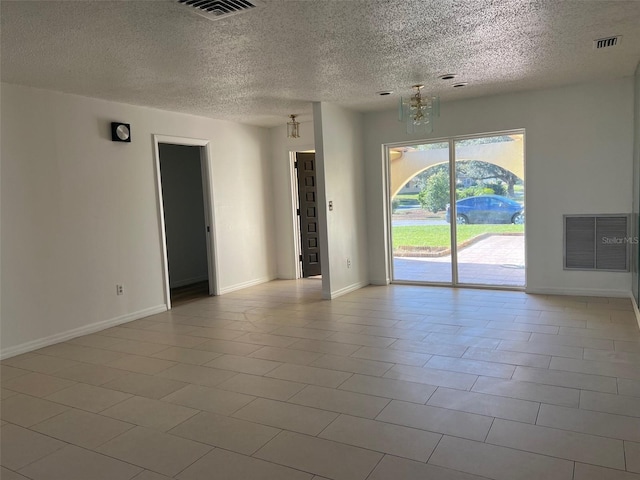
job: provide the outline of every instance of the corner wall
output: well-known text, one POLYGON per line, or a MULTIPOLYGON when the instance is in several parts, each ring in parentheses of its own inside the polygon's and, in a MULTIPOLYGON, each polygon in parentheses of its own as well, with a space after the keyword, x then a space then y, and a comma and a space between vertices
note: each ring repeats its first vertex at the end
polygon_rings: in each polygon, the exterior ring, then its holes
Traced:
POLYGON ((433 134, 422 138, 406 134, 394 111, 376 112, 365 115, 365 159, 368 217, 369 259, 372 283, 385 284, 390 279, 387 267, 384 169, 381 144, 432 139, 460 135, 486 133, 525 128, 526 195, 527 291, 541 293, 627 296, 631 288, 631 273, 563 271, 562 214, 629 213, 632 209, 633 117, 633 79, 627 78, 617 80, 444 103, 433 134))
POLYGON ((367 228, 366 224, 367 212, 365 196, 362 114, 358 113, 327 103, 314 103, 314 120, 316 147, 316 163, 318 172, 319 212, 320 226, 326 225, 326 231, 321 231, 321 245, 323 285, 323 298, 334 298, 369 284, 367 228), (332 212, 328 207, 329 202, 334 203, 332 212))
POLYGON ((7 84, 1 85, 2 146, 1 210, 2 236, 1 253, 2 299, 1 356, 7 356, 163 310, 165 306, 152 134, 157 134, 210 140, 211 172, 220 291, 225 292, 273 279, 276 275, 269 137, 267 129, 7 84), (132 144, 111 142, 110 121, 122 121, 132 124, 132 144), (124 284, 125 294, 116 297, 115 283, 124 284))

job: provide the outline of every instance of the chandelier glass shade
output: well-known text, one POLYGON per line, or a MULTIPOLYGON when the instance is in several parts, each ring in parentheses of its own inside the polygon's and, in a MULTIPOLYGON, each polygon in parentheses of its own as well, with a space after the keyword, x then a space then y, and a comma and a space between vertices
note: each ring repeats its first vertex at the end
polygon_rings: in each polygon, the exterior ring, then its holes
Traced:
POLYGON ((290 120, 287 124, 287 137, 290 138, 300 138, 300 133, 299 129, 300 123, 296 121, 296 119, 297 115, 295 115, 291 114, 290 116, 289 114, 290 120))
POLYGON ((399 107, 399 121, 406 123, 406 130, 408 134, 417 133, 431 133, 433 130, 434 119, 440 115, 440 104, 438 95, 423 94, 422 90, 424 85, 413 85, 414 93, 409 97, 401 97, 399 107))

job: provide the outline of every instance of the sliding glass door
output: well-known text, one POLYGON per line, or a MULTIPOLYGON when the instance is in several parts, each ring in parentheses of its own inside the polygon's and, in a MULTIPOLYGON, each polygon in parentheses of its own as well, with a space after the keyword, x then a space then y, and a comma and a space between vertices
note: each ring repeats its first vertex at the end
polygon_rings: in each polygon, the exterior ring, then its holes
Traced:
POLYGON ((439 142, 388 146, 391 217, 391 235, 393 280, 398 282, 479 285, 521 287, 525 286, 525 255, 524 236, 525 220, 524 197, 524 135, 521 131, 497 135, 454 138, 439 142))

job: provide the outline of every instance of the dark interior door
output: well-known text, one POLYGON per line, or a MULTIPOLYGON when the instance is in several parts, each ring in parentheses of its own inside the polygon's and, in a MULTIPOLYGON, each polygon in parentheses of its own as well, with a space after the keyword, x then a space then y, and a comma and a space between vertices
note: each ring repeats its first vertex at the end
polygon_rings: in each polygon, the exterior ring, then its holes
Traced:
POLYGON ((318 220, 317 191, 315 153, 297 153, 296 157, 299 203, 299 213, 300 225, 302 254, 301 256, 303 276, 304 278, 321 274, 320 251, 319 243, 318 220))

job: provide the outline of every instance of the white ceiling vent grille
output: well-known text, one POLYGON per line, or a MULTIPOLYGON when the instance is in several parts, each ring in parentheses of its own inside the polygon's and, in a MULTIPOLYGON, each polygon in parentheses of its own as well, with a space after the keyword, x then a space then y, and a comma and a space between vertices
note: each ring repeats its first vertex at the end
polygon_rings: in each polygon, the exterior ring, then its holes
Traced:
POLYGON ((605 48, 614 47, 620 44, 622 36, 614 36, 610 37, 593 40, 594 49, 601 49, 605 48))
POLYGON ((245 12, 257 7, 262 6, 262 2, 258 0, 177 0, 177 2, 187 7, 193 12, 210 19, 217 19, 245 12))
POLYGON ((564 215, 564 270, 571 270, 629 271, 629 259, 630 245, 636 243, 633 238, 629 237, 629 215, 564 215))

